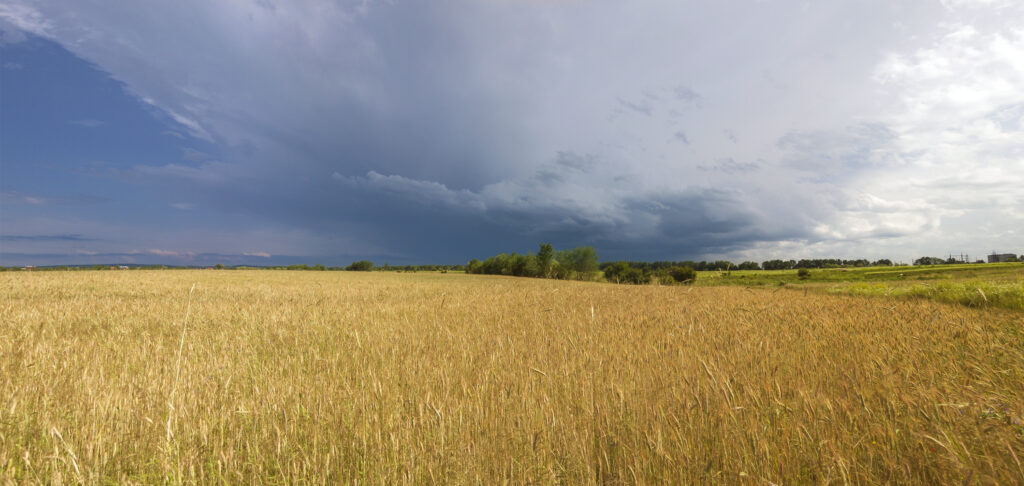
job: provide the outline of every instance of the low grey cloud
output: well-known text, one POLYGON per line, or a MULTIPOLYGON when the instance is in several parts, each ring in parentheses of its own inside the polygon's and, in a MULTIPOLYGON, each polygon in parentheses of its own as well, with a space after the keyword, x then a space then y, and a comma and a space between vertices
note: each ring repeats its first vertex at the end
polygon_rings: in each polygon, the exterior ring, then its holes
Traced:
POLYGON ((778 140, 777 146, 783 153, 782 162, 788 166, 812 175, 817 178, 830 179, 841 177, 850 177, 859 171, 901 163, 898 156, 892 153, 891 148, 896 136, 892 130, 881 124, 873 123, 857 125, 834 131, 796 131, 788 133, 778 140))
POLYGON ((622 107, 637 113, 647 116, 651 116, 653 111, 653 107, 645 102, 633 102, 629 101, 619 98, 618 101, 622 107))
POLYGON ((717 171, 727 173, 748 173, 760 169, 760 164, 753 162, 738 162, 730 157, 716 159, 714 163, 709 165, 698 165, 697 168, 703 171, 717 171))
POLYGON ((78 234, 61 234, 39 235, 8 235, 0 235, 0 240, 12 242, 52 242, 56 241, 67 242, 79 242, 93 240, 78 234))
POLYGON ((675 98, 689 105, 699 106, 702 102, 703 99, 701 95, 694 91, 690 88, 685 86, 677 86, 673 91, 675 98))

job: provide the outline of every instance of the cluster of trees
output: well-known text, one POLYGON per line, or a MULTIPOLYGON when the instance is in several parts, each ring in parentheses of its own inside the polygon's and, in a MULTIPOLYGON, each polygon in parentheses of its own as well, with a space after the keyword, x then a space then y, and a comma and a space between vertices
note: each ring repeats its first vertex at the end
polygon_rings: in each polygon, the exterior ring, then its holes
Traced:
POLYGON ((649 267, 633 267, 626 260, 604 265, 604 276, 609 282, 635 284, 639 285, 649 283, 653 279, 657 279, 659 283, 666 284, 678 283, 691 284, 696 280, 697 275, 696 270, 688 266, 674 266, 657 268, 653 270, 649 267))
POLYGON ((536 254, 504 253, 490 257, 483 261, 472 259, 465 267, 466 273, 566 279, 589 280, 599 270, 598 255, 594 247, 584 246, 568 250, 556 251, 551 244, 542 243, 536 254))
POLYGON ((345 270, 350 271, 371 271, 375 268, 373 262, 365 260, 359 260, 361 261, 356 261, 349 265, 345 270))
MULTIPOLYGON (((473 259, 464 267, 467 273, 563 279, 591 280, 600 270, 608 282, 635 284, 646 284, 655 279, 663 284, 680 283, 691 283, 696 280, 697 272, 693 265, 679 264, 675 262, 629 262, 623 261, 599 264, 598 255, 594 247, 584 246, 568 250, 556 251, 551 244, 542 243, 536 253, 521 254, 513 253, 504 253, 482 260, 473 259)), ((717 268, 728 269, 728 265, 723 264, 717 268)), ((705 263, 705 268, 716 268, 710 265, 705 263)))

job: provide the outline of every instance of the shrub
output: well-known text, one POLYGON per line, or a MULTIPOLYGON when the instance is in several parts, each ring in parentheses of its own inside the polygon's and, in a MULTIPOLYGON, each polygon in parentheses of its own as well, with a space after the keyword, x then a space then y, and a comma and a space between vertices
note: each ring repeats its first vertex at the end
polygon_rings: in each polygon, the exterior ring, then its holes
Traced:
POLYGON ((801 279, 806 279, 810 277, 811 273, 807 268, 800 268, 797 273, 798 278, 801 279))
POLYGON ((623 276, 630 268, 627 262, 623 261, 619 261, 612 264, 604 270, 604 277, 610 282, 620 283, 623 279, 623 276))
POLYGON ((374 265, 373 262, 364 260, 354 262, 345 269, 351 271, 371 271, 374 265))
POLYGON ((687 284, 691 284, 695 282, 697 275, 696 271, 690 267, 677 267, 669 268, 669 274, 675 282, 687 284))
POLYGON ((636 268, 630 267, 628 263, 624 261, 619 261, 608 266, 604 272, 605 277, 608 282, 638 284, 646 284, 649 280, 649 276, 643 271, 636 268))

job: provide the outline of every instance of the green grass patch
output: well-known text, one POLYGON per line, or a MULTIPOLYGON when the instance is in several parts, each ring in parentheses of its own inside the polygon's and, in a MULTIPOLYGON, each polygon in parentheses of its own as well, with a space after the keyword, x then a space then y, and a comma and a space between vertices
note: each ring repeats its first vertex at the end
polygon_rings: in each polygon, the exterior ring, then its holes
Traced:
POLYGON ((854 295, 894 297, 925 298, 939 301, 956 303, 971 307, 983 307, 992 306, 1016 310, 1024 310, 1024 282, 963 281, 965 282, 940 282, 929 284, 918 284, 906 286, 890 285, 883 283, 861 283, 828 288, 827 292, 854 295))

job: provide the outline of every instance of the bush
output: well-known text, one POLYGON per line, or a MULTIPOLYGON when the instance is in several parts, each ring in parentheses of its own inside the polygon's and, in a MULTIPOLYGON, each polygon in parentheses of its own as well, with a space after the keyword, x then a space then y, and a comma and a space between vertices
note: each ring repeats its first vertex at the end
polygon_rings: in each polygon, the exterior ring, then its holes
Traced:
POLYGON ((371 271, 374 266, 373 262, 364 260, 354 262, 345 269, 351 271, 371 271))
POLYGON ((624 273, 631 269, 627 262, 623 261, 619 261, 612 264, 604 270, 604 275, 607 281, 611 282, 620 283, 622 282, 624 273))
POLYGON ((619 261, 607 267, 604 272, 605 277, 608 282, 638 284, 646 284, 649 280, 649 275, 645 272, 639 269, 630 267, 628 263, 624 261, 619 261))
POLYGON ((807 268, 800 268, 797 273, 798 278, 801 279, 806 279, 810 277, 811 273, 807 268))
POLYGON ((675 282, 679 283, 690 284, 694 283, 697 277, 697 273, 693 268, 687 267, 677 267, 669 268, 669 274, 675 282))

